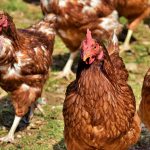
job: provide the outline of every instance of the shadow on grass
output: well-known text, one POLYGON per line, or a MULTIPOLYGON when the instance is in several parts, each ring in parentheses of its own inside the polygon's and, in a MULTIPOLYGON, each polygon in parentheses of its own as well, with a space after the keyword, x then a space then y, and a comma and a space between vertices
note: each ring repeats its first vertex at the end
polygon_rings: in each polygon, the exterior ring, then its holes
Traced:
MULTIPOLYGON (((118 36, 118 40, 122 42, 124 42, 126 38, 128 30, 126 26, 125 26, 122 31, 118 36)), ((136 39, 132 34, 131 39, 130 41, 131 43, 136 41, 136 39)))
POLYGON ((64 143, 64 139, 60 139, 62 140, 60 141, 53 146, 53 150, 66 150, 65 144, 64 143))
POLYGON ((128 150, 150 150, 150 133, 146 127, 145 128, 144 124, 142 124, 142 128, 140 137, 137 143, 131 148, 128 150))
POLYGON ((150 16, 148 19, 147 17, 144 21, 144 24, 147 24, 150 28, 150 16))
MULTIPOLYGON (((71 53, 65 53, 63 54, 54 55, 53 57, 53 60, 52 69, 58 71, 62 71, 66 63, 69 58, 69 54, 71 53)), ((75 72, 76 72, 78 62, 79 56, 78 54, 78 56, 75 60, 72 67, 72 71, 75 72)))
POLYGON ((38 5, 40 5, 40 0, 23 0, 24 2, 33 4, 38 5))
MULTIPOLYGON (((0 99, 0 127, 4 126, 5 127, 8 129, 10 129, 10 127, 11 127, 14 120, 15 114, 14 108, 10 99, 10 96, 5 96, 1 98, 0 99)), ((20 122, 18 126, 16 131, 18 131, 22 130, 28 126, 29 124, 29 111, 23 118, 20 122)))

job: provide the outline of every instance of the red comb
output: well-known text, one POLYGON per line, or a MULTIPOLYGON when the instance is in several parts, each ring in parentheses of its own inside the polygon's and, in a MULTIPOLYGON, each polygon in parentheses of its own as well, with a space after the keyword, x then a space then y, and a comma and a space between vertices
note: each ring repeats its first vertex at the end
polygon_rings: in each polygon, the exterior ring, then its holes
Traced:
POLYGON ((87 30, 86 37, 87 38, 87 42, 90 43, 91 43, 91 40, 93 40, 92 37, 91 32, 88 28, 87 30))
POLYGON ((87 50, 87 46, 91 46, 92 45, 94 41, 92 37, 91 32, 88 28, 87 30, 86 37, 84 41, 82 42, 82 46, 83 50, 87 50))
POLYGON ((94 43, 94 39, 92 37, 91 32, 88 28, 87 30, 86 37, 84 41, 83 39, 82 46, 83 50, 87 50, 87 47, 91 47, 94 43))
POLYGON ((92 45, 93 43, 93 39, 91 33, 91 32, 88 28, 87 30, 86 37, 86 41, 88 45, 92 45))

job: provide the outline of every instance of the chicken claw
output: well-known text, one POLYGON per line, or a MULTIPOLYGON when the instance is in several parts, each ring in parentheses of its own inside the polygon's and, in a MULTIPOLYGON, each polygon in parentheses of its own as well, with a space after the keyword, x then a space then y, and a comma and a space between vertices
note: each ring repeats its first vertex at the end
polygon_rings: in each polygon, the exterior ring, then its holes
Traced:
POLYGON ((71 51, 70 56, 64 68, 63 67, 63 71, 59 73, 59 75, 55 78, 57 79, 64 78, 64 77, 69 80, 69 76, 71 75, 74 76, 74 74, 71 69, 72 66, 74 61, 78 54, 78 51, 74 51, 76 52, 72 52, 71 51))
POLYGON ((124 44, 119 47, 120 49, 120 53, 122 53, 130 50, 131 52, 131 46, 128 44, 124 44))
POLYGON ((130 50, 131 50, 130 41, 133 31, 129 29, 127 35, 127 36, 124 43, 122 43, 124 44, 120 46, 120 53, 130 50))
POLYGON ((69 80, 70 78, 70 76, 75 76, 75 74, 70 70, 66 71, 63 71, 59 72, 59 73, 56 77, 55 79, 67 78, 65 79, 69 80))
POLYGON ((2 142, 10 143, 14 143, 14 136, 7 135, 7 136, 0 138, 0 142, 1 142, 4 143, 2 142))

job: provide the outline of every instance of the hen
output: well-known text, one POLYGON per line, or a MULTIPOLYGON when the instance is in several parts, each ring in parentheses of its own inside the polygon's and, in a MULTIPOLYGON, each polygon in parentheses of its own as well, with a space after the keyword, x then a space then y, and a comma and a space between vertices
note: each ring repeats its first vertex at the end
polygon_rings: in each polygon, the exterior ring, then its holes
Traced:
POLYGON ((41 21, 37 24, 27 29, 22 30, 20 29, 16 29, 15 25, 12 19, 8 13, 1 11, 0 14, 0 84, 2 88, 6 91, 11 93, 11 99, 14 106, 15 112, 15 116, 14 121, 10 130, 7 136, 0 138, 0 141, 9 142, 14 142, 14 133, 21 119, 28 111, 29 107, 33 105, 37 98, 41 96, 42 89, 45 82, 48 77, 49 69, 52 60, 51 56, 53 51, 53 46, 55 35, 54 29, 55 25, 55 21, 56 19, 55 15, 51 14, 46 17, 41 21))
POLYGON ((139 110, 139 117, 140 115, 141 120, 146 126, 150 131, 150 114, 149 116, 150 112, 150 69, 149 69, 146 74, 144 80, 142 90, 142 99, 140 103, 139 110))
POLYGON ((88 28, 92 31, 93 35, 103 39, 108 38, 108 35, 111 35, 111 31, 115 28, 119 27, 120 29, 120 26, 118 22, 118 16, 117 11, 119 14, 119 16, 124 16, 128 18, 131 22, 128 27, 129 29, 127 37, 122 47, 122 49, 128 50, 129 46, 129 42, 133 31, 142 19, 148 16, 149 14, 150 8, 148 4, 148 0, 110 0, 69 0, 41 0, 41 6, 43 13, 43 14, 54 13, 57 15, 57 32, 65 44, 69 49, 71 53, 70 57, 63 70, 63 72, 62 76, 68 76, 69 73, 71 73, 71 68, 73 61, 76 57, 78 48, 86 33, 86 28, 88 28))
POLYGON ((127 50, 131 49, 130 48, 130 47, 129 43, 133 32, 142 20, 148 17, 149 17, 150 13, 150 9, 149 0, 113 0, 112 2, 115 9, 118 11, 120 17, 121 16, 125 16, 128 20, 129 18, 128 30, 129 28, 127 35, 127 36, 123 45, 122 46, 122 51, 127 50))
POLYGON ((103 1, 103 3, 100 2, 102 1, 94 0, 93 1, 87 0, 71 0, 73 1, 65 0, 41 0, 41 7, 44 14, 48 14, 52 12, 53 13, 57 15, 57 27, 56 29, 57 33, 61 38, 70 51, 70 56, 65 66, 61 75, 62 76, 69 77, 69 74, 72 74, 71 69, 73 62, 77 55, 80 44, 84 37, 86 33, 86 29, 89 28, 92 32, 94 37, 100 39, 107 39, 112 33, 115 27, 116 28, 118 29, 118 33, 120 31, 122 27, 119 23, 118 20, 118 16, 117 12, 112 10, 110 5, 107 5, 107 1, 103 1))
POLYGON ((136 112, 135 99, 131 88, 127 83, 128 74, 126 69, 122 60, 119 56, 119 51, 118 47, 117 38, 114 33, 112 40, 109 44, 107 50, 104 45, 98 42, 91 37, 90 31, 87 31, 86 39, 82 42, 81 47, 81 59, 78 65, 76 80, 71 83, 68 87, 66 92, 66 96, 63 108, 63 113, 65 126, 64 129, 64 134, 67 150, 126 150, 137 141, 140 133, 140 121, 138 116, 136 112))

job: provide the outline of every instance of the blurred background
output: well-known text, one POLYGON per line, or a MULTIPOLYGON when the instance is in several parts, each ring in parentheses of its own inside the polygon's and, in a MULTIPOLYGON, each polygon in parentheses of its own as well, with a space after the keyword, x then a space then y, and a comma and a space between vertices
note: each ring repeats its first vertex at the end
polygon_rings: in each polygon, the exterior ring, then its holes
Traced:
MULTIPOLYGON (((55 45, 54 49, 53 58, 53 67, 52 67, 49 79, 46 84, 43 92, 43 96, 47 104, 43 106, 47 116, 44 117, 37 111, 30 124, 26 129, 16 134, 16 144, 4 144, 0 145, 0 150, 6 149, 9 150, 21 149, 30 150, 64 150, 65 148, 63 140, 63 128, 62 105, 64 100, 66 87, 75 77, 71 77, 69 80, 63 79, 55 79, 56 75, 58 75, 58 72, 62 70, 69 56, 69 52, 60 39, 61 38, 56 37, 55 45)), ((144 76, 150 66, 150 38, 149 19, 146 19, 146 25, 143 21, 138 27, 133 34, 131 45, 133 52, 126 52, 121 54, 123 58, 130 75, 129 76, 129 83, 132 87, 136 97, 137 105, 137 109, 141 98, 141 89, 144 76)), ((0 0, 0 10, 8 11, 13 18, 17 28, 25 28, 35 23, 43 17, 39 4, 39 0, 0 0)), ((3 102, 3 98, 0 102, 0 136, 4 135, 8 132, 1 124, 6 121, 11 120, 12 116, 3 117, 5 114, 13 111, 12 106, 10 108, 8 103, 9 99, 4 101, 3 102)), ((137 145, 132 148, 132 150, 150 150, 150 136, 145 128, 142 132, 141 138, 137 145)), ((119 21, 123 24, 125 24, 129 21, 125 18, 121 17, 119 21)), ((73 70, 75 71, 77 67, 77 59, 73 66, 73 70)), ((1 98, 4 94, 4 91, 0 90, 1 94, 1 98)))

